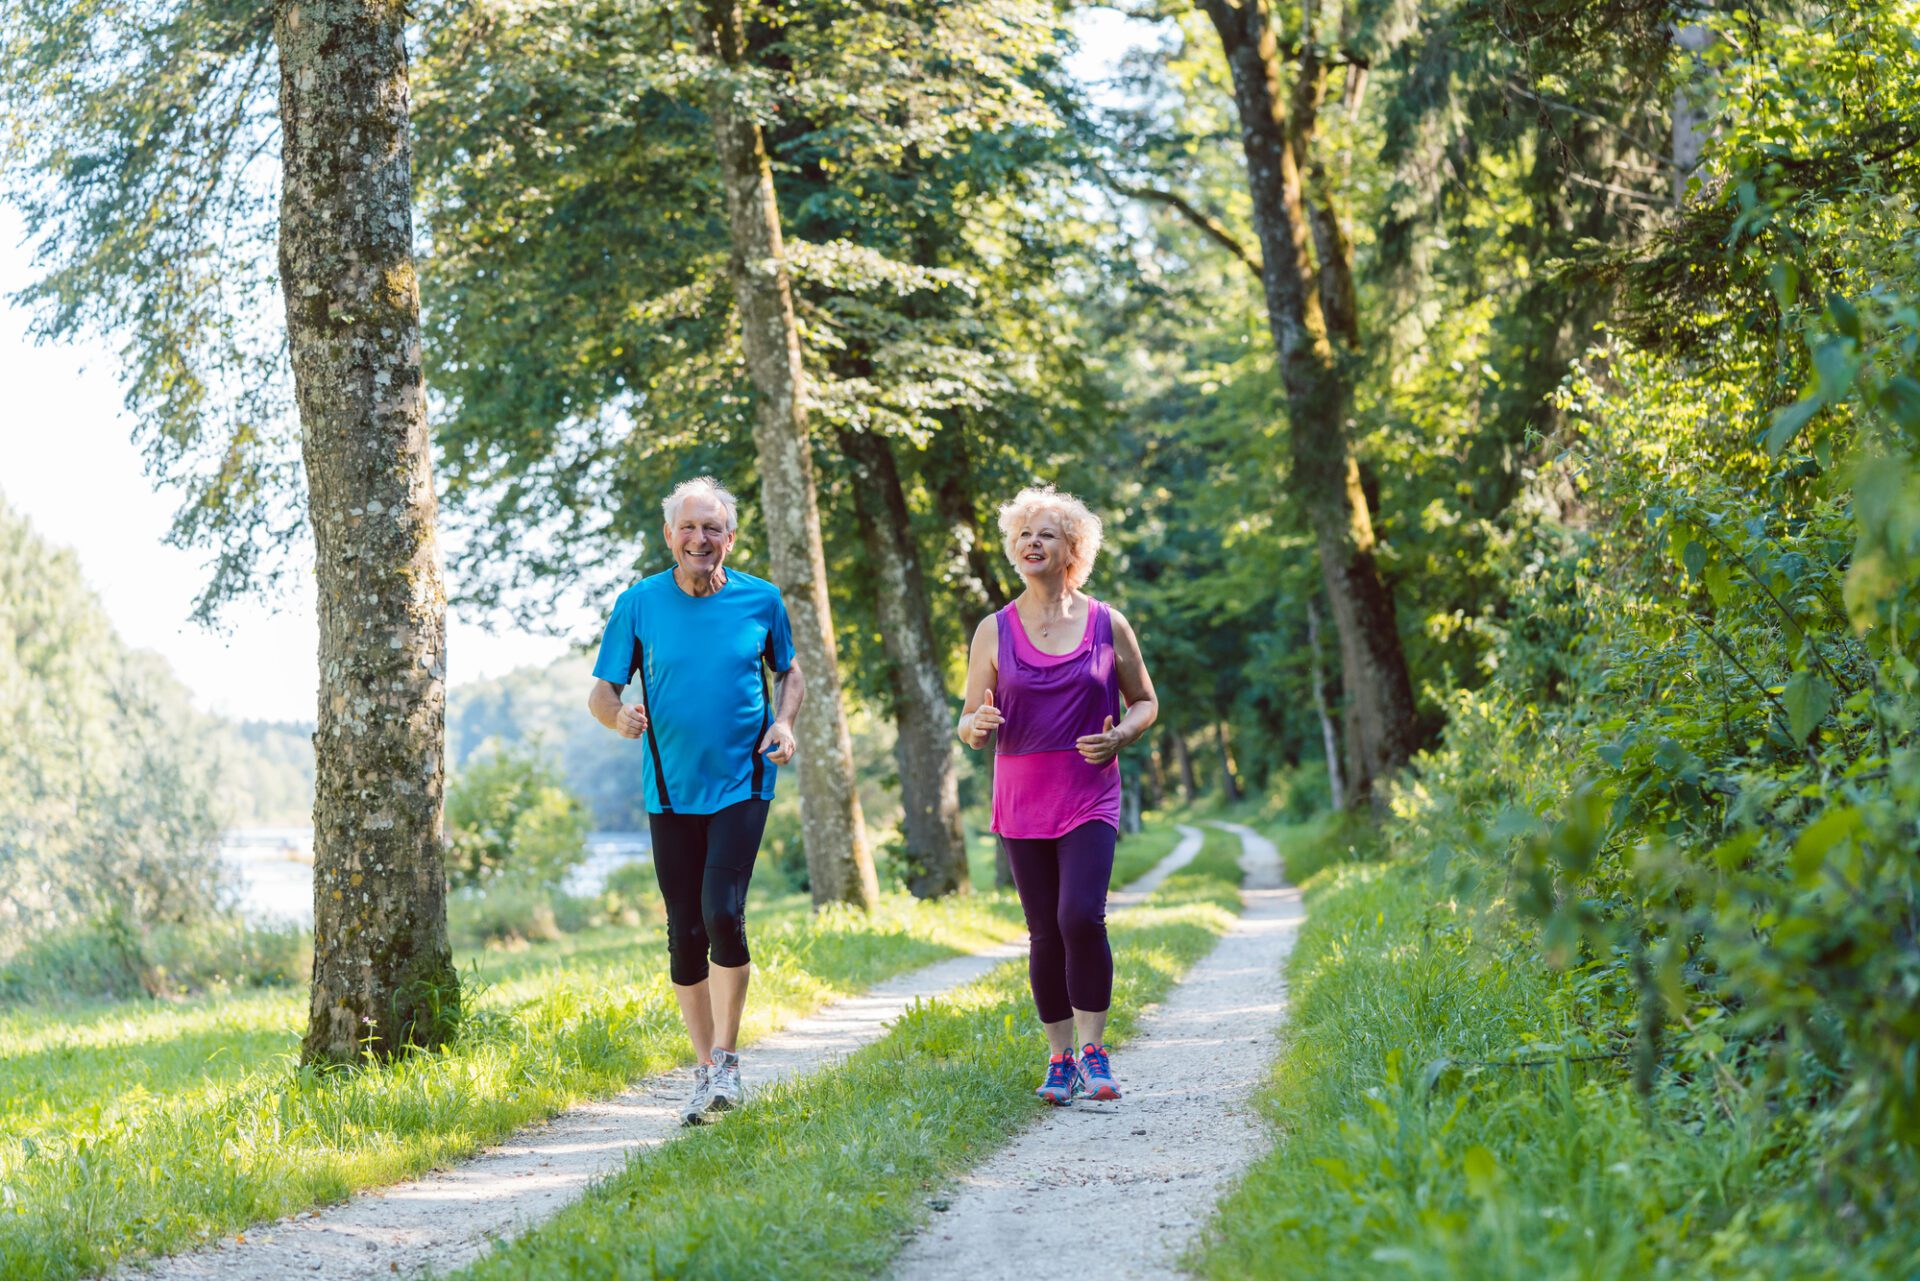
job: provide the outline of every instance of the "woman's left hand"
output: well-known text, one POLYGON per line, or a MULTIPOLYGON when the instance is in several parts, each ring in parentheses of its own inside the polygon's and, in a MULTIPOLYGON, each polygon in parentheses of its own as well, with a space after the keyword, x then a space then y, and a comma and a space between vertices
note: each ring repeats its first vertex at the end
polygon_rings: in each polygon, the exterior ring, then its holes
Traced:
POLYGON ((1114 759, 1125 741, 1115 726, 1113 717, 1108 715, 1101 733, 1078 737, 1075 746, 1086 761, 1095 765, 1103 765, 1114 759))
POLYGON ((797 743, 791 728, 785 721, 776 720, 769 726, 758 750, 777 765, 786 765, 791 761, 797 749, 797 743))

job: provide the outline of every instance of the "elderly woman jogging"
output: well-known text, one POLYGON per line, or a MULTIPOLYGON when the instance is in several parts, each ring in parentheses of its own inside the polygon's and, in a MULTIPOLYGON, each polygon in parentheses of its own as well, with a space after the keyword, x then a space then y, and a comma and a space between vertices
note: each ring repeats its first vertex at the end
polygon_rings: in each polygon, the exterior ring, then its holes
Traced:
POLYGON ((1026 585, 1020 597, 981 623, 972 641, 965 702, 957 730, 962 741, 977 750, 996 737, 992 826, 1007 853, 1030 933, 1030 984, 1051 1052, 1039 1098, 1058 1106, 1077 1098, 1119 1099, 1104 1037, 1114 972, 1104 918, 1117 841, 1122 786, 1116 756, 1120 749, 1145 734, 1157 716, 1157 702, 1136 635, 1121 614, 1083 591, 1101 545, 1101 521, 1075 497, 1041 486, 1023 491, 999 511, 1006 552, 1026 585))
POLYGON ((684 1123, 696 1124, 743 1101, 737 1038, 751 971, 744 917, 746 893, 774 793, 777 767, 792 760, 796 747, 792 726, 804 694, 787 612, 778 587, 724 565, 737 531, 737 502, 709 477, 679 485, 663 503, 665 544, 673 556, 673 568, 644 578, 617 597, 594 667, 589 710, 602 723, 627 739, 645 739, 642 774, 656 876, 665 901, 671 978, 697 1061, 695 1092, 681 1113, 684 1123), (767 693, 767 670, 779 677, 777 697, 767 693))

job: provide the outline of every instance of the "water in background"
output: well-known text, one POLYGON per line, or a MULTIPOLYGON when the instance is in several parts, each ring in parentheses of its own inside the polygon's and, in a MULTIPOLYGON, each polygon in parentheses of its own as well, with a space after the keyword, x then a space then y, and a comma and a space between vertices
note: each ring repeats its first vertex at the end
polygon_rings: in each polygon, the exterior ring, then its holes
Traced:
MULTIPOLYGON (((308 827, 232 828, 223 835, 219 854, 235 888, 240 912, 249 923, 312 925, 312 829, 308 827)), ((563 889, 575 895, 591 895, 602 889, 611 873, 626 864, 650 860, 649 836, 644 832, 594 832, 587 837, 587 858, 567 876, 563 889)))

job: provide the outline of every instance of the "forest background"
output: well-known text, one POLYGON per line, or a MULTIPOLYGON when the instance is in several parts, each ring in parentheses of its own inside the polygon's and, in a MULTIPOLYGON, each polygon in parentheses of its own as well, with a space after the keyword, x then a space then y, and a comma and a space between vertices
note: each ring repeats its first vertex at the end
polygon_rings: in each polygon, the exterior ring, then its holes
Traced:
MULTIPOLYGON (((998 552, 995 504, 1036 477, 1087 498, 1110 533, 1093 586, 1139 629, 1164 706, 1160 728, 1129 755, 1129 790, 1146 813, 1215 798, 1281 823, 1333 812, 1293 872, 1327 863, 1316 912, 1377 952, 1422 958, 1378 980, 1406 1006, 1342 1051, 1305 1039, 1274 1087, 1297 1121, 1340 1081, 1379 1106, 1299 1134, 1242 1192, 1254 1210, 1217 1245, 1216 1267, 1282 1268, 1275 1232, 1318 1262, 1412 1248, 1457 1268, 1488 1248, 1591 1250, 1625 1276, 1650 1257, 1754 1275, 1897 1274, 1920 1250, 1900 1211, 1920 1186, 1920 638, 1912 625, 1920 550, 1919 9, 1900 2, 1712 9, 1649 2, 1140 6, 1158 37, 1125 62, 1123 105, 1097 105, 1063 70, 1069 32, 1053 5, 964 0, 926 7, 807 3, 752 11, 750 59, 727 90, 764 128, 793 274, 833 623, 874 845, 887 883, 920 891, 993 879, 966 861, 984 776, 957 772, 948 735, 966 635, 1018 585, 998 552), (1571 1209, 1520 1187, 1558 1160, 1585 1199, 1571 1209), (1640 1223, 1632 1243, 1580 1246, 1582 1228, 1623 1215, 1640 1223), (1346 1221, 1317 1209, 1332 1187, 1368 1211, 1346 1221), (1529 1147, 1539 1115, 1574 1152, 1529 1147)), ((658 495, 697 472, 755 491, 750 407, 702 81, 670 7, 613 3, 428 6, 410 28, 424 359, 457 597, 535 624, 564 592, 601 598, 650 567, 658 495)), ((276 307, 269 50, 254 9, 194 2, 149 23, 90 6, 6 7, 9 181, 46 266, 28 297, 47 336, 107 331, 125 342, 129 404, 156 468, 184 490, 177 536, 212 553, 207 615, 297 564, 301 484, 276 307)), ((16 960, 67 926, 133 940, 220 911, 204 858, 221 773, 264 806, 300 771, 297 728, 196 726, 163 675, 113 647, 71 572, 8 515, 1 585, 11 626, 0 843, 16 960), (117 698, 154 708, 152 737, 106 734, 117 698)), ((448 718, 455 765, 516 742, 536 789, 565 784, 600 821, 632 822, 620 745, 580 724, 566 662, 465 690, 448 718)), ((1301 1020, 1352 1018, 1362 960, 1306 947, 1301 1020)), ((740 564, 755 571, 760 512, 749 502, 740 564)))

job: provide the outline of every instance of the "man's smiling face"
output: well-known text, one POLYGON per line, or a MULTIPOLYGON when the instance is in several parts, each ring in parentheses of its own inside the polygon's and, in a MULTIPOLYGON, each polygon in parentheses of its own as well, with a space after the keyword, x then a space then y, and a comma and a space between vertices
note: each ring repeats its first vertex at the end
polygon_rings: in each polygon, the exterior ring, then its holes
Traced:
POLYGON ((718 500, 704 493, 695 493, 687 497, 681 504, 674 523, 665 528, 665 539, 674 556, 677 566, 696 576, 711 575, 720 569, 734 542, 734 533, 728 530, 726 509, 718 500))

